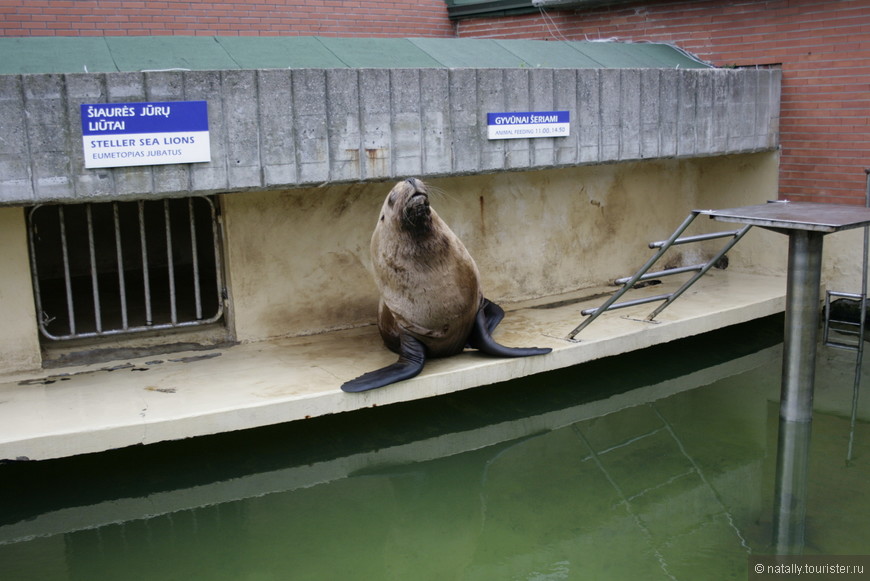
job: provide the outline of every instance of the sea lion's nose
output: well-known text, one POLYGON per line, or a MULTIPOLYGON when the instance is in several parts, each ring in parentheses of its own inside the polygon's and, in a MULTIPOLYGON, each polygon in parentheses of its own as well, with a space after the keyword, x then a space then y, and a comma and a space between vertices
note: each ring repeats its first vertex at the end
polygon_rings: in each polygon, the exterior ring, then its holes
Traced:
POLYGON ((416 197, 421 195, 428 197, 426 189, 425 184, 418 179, 412 177, 405 180, 412 188, 412 197, 416 197))

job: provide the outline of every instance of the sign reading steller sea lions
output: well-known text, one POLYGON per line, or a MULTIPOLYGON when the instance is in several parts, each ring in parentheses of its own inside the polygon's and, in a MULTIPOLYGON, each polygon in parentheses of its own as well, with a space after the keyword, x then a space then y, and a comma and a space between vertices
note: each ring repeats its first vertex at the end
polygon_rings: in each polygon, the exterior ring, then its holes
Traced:
POLYGON ((81 115, 85 168, 102 168, 206 162, 210 161, 210 142, 206 101, 175 101, 171 102, 156 102, 101 104, 81 104, 81 115))
POLYGON ((487 113, 487 120, 488 138, 492 140, 497 139, 507 139, 553 137, 564 137, 570 134, 570 111, 548 111, 541 112, 487 113))

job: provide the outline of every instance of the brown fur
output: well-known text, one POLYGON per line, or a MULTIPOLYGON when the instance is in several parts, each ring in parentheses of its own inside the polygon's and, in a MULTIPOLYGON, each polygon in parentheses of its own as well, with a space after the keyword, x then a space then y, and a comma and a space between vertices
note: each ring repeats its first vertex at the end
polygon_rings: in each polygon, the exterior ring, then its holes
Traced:
POLYGON ((398 352, 399 332, 404 329, 424 344, 430 357, 449 356, 463 349, 483 299, 477 266, 462 243, 435 211, 430 208, 425 183, 412 178, 396 184, 386 198, 371 240, 371 253, 376 283, 380 291, 378 326, 385 344, 392 350, 398 352))

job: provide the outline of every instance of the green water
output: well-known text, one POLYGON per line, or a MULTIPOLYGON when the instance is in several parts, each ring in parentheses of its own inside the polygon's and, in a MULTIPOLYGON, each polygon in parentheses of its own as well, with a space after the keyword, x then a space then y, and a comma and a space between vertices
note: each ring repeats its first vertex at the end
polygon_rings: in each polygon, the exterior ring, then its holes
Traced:
MULTIPOLYGON (((271 428, 56 461, 0 465, 0 578, 4 580, 389 580, 700 580, 747 579, 747 555, 769 551, 777 431, 781 319, 772 319, 562 371, 442 397, 271 428)), ((865 394, 852 463, 845 463, 854 354, 822 348, 819 356, 805 553, 866 554, 870 545, 870 432, 865 394)))

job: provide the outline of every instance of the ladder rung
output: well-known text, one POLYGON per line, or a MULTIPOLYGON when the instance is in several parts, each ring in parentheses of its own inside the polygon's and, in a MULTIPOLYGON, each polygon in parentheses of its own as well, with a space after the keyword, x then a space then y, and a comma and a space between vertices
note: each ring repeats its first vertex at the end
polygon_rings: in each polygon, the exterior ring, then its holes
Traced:
POLYGON ((848 350, 855 351, 859 351, 859 345, 855 344, 839 342, 829 340, 824 343, 826 346, 848 350))
MULTIPOLYGON (((685 237, 675 239, 672 243, 673 245, 684 244, 720 238, 732 237, 740 234, 741 230, 734 230, 732 231, 724 231, 685 237)), ((666 240, 664 241, 658 241, 649 243, 649 249, 660 248, 669 242, 666 240)))
MULTIPOLYGON (((646 274, 640 277, 637 282, 648 280, 654 278, 678 274, 687 272, 698 271, 704 268, 705 264, 694 265, 674 268, 646 274)), ((634 277, 625 277, 614 280, 614 285, 623 285, 632 279, 634 277)))
MULTIPOLYGON (((859 327, 860 329, 860 324, 852 321, 829 319, 828 322, 831 323, 841 324, 846 326, 859 327)), ((847 329, 835 329, 839 332, 846 334, 859 334, 859 331, 854 331, 847 329)))
MULTIPOLYGON (((614 310, 662 300, 666 300, 672 295, 670 294, 666 294, 636 299, 619 303, 610 304, 604 311, 614 310)), ((594 314, 601 309, 599 307, 582 310, 581 315, 586 316, 594 314)))
POLYGON ((858 293, 852 293, 836 291, 828 290, 826 292, 829 297, 831 296, 858 300, 862 300, 864 298, 862 294, 858 293))

